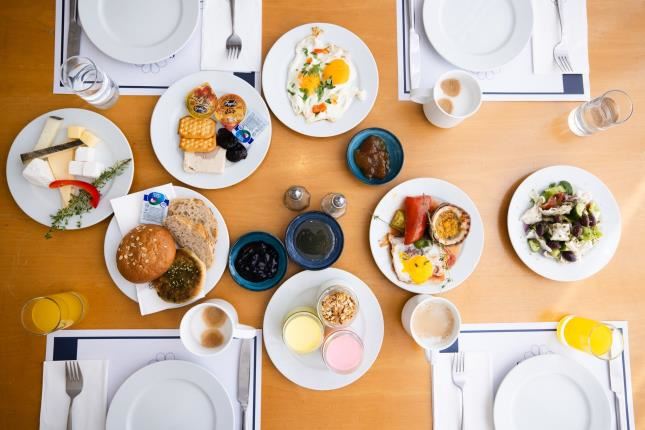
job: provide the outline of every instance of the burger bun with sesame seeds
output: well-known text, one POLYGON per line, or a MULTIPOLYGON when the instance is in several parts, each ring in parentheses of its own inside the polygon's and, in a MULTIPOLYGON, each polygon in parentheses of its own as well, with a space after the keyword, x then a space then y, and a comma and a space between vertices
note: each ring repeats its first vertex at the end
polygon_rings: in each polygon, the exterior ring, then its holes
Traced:
POLYGON ((134 283, 146 283, 158 278, 168 270, 175 259, 176 251, 176 244, 170 232, 162 226, 149 224, 142 224, 133 229, 125 235, 118 246, 116 255, 117 267, 122 276, 127 280, 134 283))

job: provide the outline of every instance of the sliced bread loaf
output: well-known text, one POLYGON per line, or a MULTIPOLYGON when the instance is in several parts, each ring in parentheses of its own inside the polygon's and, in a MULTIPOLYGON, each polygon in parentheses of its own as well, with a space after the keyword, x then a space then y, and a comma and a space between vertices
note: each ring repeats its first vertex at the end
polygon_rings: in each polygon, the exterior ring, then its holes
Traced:
POLYGON ((214 241, 206 227, 202 223, 196 222, 183 215, 168 215, 164 221, 164 225, 170 232, 177 243, 180 247, 187 248, 195 253, 200 260, 203 261, 207 268, 212 265, 214 258, 214 241))
POLYGON ((185 216, 194 222, 203 224, 208 231, 214 243, 217 237, 217 222, 214 215, 208 206, 201 199, 191 198, 185 198, 183 199, 173 199, 170 204, 168 210, 168 216, 179 215, 185 216))

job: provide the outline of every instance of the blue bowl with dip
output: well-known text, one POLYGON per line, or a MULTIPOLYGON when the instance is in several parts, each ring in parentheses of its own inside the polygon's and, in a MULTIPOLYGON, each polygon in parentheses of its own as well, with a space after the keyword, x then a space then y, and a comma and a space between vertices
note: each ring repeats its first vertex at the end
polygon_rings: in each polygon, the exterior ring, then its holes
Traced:
POLYGON ((228 260, 228 267, 233 280, 239 285, 251 291, 263 291, 272 288, 278 284, 286 274, 288 259, 285 247, 281 240, 275 236, 269 233, 258 231, 254 231, 245 234, 236 241, 231 248, 228 260), (270 278, 260 281, 256 281, 245 278, 237 269, 235 263, 242 250, 248 245, 262 242, 275 250, 277 254, 277 272, 270 278))
POLYGON ((296 216, 287 227, 285 241, 287 252, 292 261, 308 270, 321 270, 327 268, 337 261, 342 252, 344 244, 344 236, 341 228, 336 219, 323 212, 311 211, 296 216))
POLYGON ((346 157, 348 166, 353 175, 361 181, 370 185, 379 185, 387 183, 394 179, 400 172, 402 168, 404 160, 404 154, 402 146, 398 138, 392 133, 387 130, 380 128, 368 128, 360 131, 351 138, 347 147, 346 157), (361 170, 355 160, 355 153, 361 145, 369 136, 376 136, 382 139, 385 144, 385 147, 389 155, 389 170, 383 179, 373 178, 368 178, 361 170))

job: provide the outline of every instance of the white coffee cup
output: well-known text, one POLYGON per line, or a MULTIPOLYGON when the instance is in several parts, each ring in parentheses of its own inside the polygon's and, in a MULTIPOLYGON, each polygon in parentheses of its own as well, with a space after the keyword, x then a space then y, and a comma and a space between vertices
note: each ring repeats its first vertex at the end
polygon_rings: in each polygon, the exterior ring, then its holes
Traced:
POLYGON ((233 305, 226 301, 221 299, 212 299, 194 306, 186 312, 182 318, 180 325, 180 337, 183 344, 189 351, 196 355, 203 356, 211 356, 216 355, 224 351, 232 342, 234 338, 248 339, 256 336, 256 329, 247 325, 239 324, 237 313, 233 305), (217 327, 209 327, 203 317, 203 311, 209 307, 216 308, 224 312, 225 317, 223 323, 217 327), (200 341, 202 333, 208 330, 219 330, 223 338, 222 343, 215 347, 207 347, 202 345, 200 341))
POLYGON ((415 100, 419 101, 423 103, 423 110, 426 117, 433 125, 442 128, 449 128, 454 127, 478 111, 482 101, 482 91, 478 81, 469 73, 459 70, 452 70, 443 74, 437 79, 436 84, 432 90, 425 93, 419 92, 415 93, 415 100), (461 89, 459 94, 454 97, 449 96, 445 94, 441 87, 441 83, 449 79, 455 79, 459 81, 461 89), (442 109, 439 104, 439 100, 446 98, 452 103, 453 109, 450 114, 442 109))
POLYGON ((432 355, 452 345, 458 337, 461 325, 461 317, 459 311, 453 303, 446 299, 429 295, 416 295, 409 299, 403 307, 401 318, 402 324, 405 330, 414 340, 417 344, 423 348, 429 361, 432 361, 432 355), (420 306, 429 302, 431 302, 443 305, 450 311, 454 319, 454 325, 451 333, 443 338, 439 341, 434 341, 420 336, 414 330, 413 322, 416 312, 420 306))

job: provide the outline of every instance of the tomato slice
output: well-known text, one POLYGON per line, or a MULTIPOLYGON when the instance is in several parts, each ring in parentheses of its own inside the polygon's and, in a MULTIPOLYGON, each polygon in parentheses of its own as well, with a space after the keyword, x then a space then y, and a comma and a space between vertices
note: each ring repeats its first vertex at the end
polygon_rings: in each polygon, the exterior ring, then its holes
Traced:
POLYGON ((425 195, 420 196, 410 196, 406 197, 404 205, 405 206, 406 222, 404 240, 404 244, 411 244, 422 238, 428 226, 428 211, 432 203, 432 197, 425 195))

